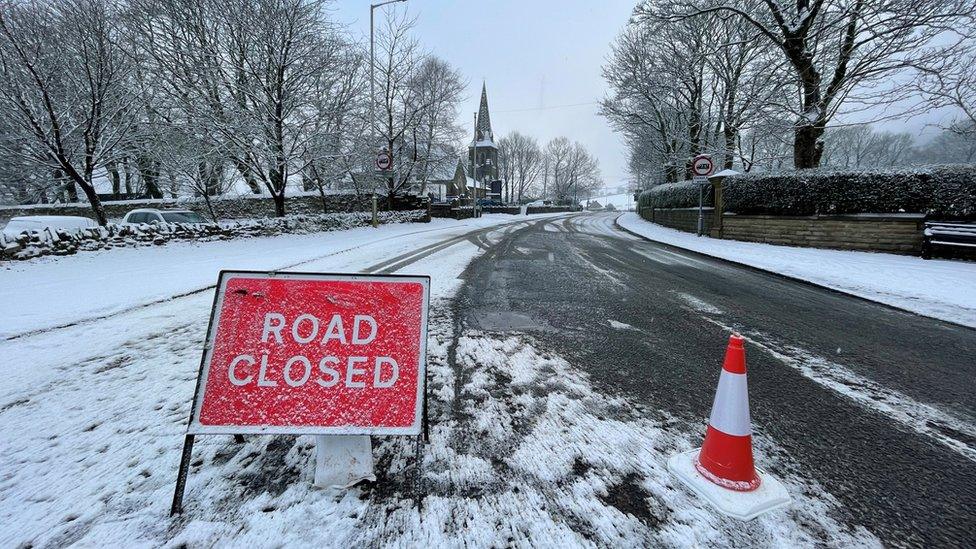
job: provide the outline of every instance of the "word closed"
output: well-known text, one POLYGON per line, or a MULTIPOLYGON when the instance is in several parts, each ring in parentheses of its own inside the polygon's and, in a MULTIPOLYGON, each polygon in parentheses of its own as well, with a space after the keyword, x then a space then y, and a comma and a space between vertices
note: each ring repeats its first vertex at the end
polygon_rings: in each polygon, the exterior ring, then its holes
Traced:
POLYGON ((423 390, 429 280, 425 277, 224 272, 220 281, 190 429, 194 433, 219 433, 416 434, 419 430, 423 390))

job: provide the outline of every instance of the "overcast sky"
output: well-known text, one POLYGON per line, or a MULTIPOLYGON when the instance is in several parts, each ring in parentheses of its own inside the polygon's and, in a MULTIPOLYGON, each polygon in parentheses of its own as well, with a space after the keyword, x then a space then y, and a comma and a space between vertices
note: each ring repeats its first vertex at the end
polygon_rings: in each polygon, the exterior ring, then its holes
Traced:
MULTIPOLYGON (((606 184, 613 185, 626 178, 626 150, 620 139, 597 113, 596 101, 603 97, 606 87, 601 75, 601 68, 609 52, 610 44, 625 24, 635 4, 635 0, 564 0, 556 3, 531 0, 409 0, 404 4, 396 4, 376 10, 377 19, 383 10, 404 9, 417 17, 416 35, 429 50, 458 67, 468 79, 468 94, 462 110, 463 122, 472 134, 473 114, 477 110, 482 81, 486 81, 493 130, 497 138, 515 130, 534 136, 542 143, 560 134, 582 143, 599 158, 606 184)), ((369 0, 338 0, 334 5, 337 19, 348 24, 355 36, 369 38, 369 0)))

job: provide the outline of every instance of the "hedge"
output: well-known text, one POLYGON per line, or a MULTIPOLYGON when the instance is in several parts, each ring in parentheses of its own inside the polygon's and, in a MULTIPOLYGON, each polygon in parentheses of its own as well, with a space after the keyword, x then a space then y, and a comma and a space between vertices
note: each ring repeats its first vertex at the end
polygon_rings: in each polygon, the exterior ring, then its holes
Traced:
MULTIPOLYGON (((684 208, 699 207, 699 185, 693 182, 687 181, 685 182, 663 184, 652 188, 641 193, 638 199, 638 208, 684 208)), ((705 190, 704 197, 704 206, 713 206, 713 198, 710 184, 705 190)))
POLYGON ((723 181, 724 212, 744 214, 792 215, 817 215, 875 213, 920 213, 936 219, 976 219, 976 166, 937 166, 912 169, 881 171, 830 171, 812 170, 778 174, 746 174, 729 177, 723 181))

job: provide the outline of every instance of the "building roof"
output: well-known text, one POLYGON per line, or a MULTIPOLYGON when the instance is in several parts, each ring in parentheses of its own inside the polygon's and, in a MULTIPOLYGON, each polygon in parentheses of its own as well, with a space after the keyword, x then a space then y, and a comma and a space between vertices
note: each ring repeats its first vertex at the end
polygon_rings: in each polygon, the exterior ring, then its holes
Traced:
POLYGON ((474 140, 473 139, 474 146, 494 146, 493 139, 493 133, 491 127, 489 110, 487 98, 486 85, 487 84, 483 83, 480 105, 478 114, 474 140))
POLYGON ((460 158, 452 157, 450 160, 446 159, 439 161, 432 162, 429 167, 430 171, 428 177, 428 181, 448 181, 454 179, 458 166, 461 162, 460 158))

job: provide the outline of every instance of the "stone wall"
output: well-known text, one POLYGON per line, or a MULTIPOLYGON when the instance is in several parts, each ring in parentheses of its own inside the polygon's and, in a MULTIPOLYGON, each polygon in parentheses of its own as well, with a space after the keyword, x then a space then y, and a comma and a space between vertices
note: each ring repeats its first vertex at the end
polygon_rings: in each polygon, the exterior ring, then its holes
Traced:
MULTIPOLYGON (((886 252, 904 254, 920 254, 923 238, 924 216, 920 214, 863 214, 820 216, 787 216, 722 214, 720 224, 716 222, 714 208, 705 208, 705 232, 713 237, 791 246, 886 252)), ((668 209, 643 208, 640 212, 641 217, 664 226, 692 233, 697 231, 698 208, 668 209)))
MULTIPOLYGON (((323 198, 316 193, 286 197, 286 214, 316 215, 326 213, 362 212, 371 210, 371 196, 364 194, 328 194, 323 198)), ((213 199, 212 203, 219 219, 226 220, 274 217, 274 202, 269 196, 247 195, 239 197, 213 199)), ((205 201, 201 198, 156 199, 102 202, 109 221, 119 221, 130 211, 137 208, 186 209, 197 212, 209 219, 210 215, 205 201)), ((11 217, 35 215, 70 215, 94 218, 90 205, 85 202, 79 203, 48 205, 0 206, 0 224, 5 224, 11 217)), ((416 197, 403 197, 394 202, 393 211, 426 209, 426 201, 416 197)), ((378 197, 379 210, 386 210, 386 197, 378 197)))
MULTIPOLYGON (((10 259, 22 260, 45 255, 68 255, 83 251, 91 251, 114 248, 162 245, 174 241, 205 241, 287 234, 304 234, 370 226, 373 216, 368 212, 337 213, 308 215, 299 214, 282 217, 195 224, 189 223, 116 224, 110 223, 103 227, 76 229, 63 229, 26 232, 9 237, 0 232, 0 262, 10 259)), ((377 221, 381 224, 415 222, 426 222, 430 221, 428 209, 407 211, 379 212, 377 221)))
MULTIPOLYGON (((681 208, 671 209, 649 208, 642 208, 640 213, 642 217, 650 221, 675 229, 687 232, 697 233, 697 229, 699 213, 698 208, 681 208)), ((703 208, 704 216, 704 228, 705 234, 709 234, 711 230, 713 222, 713 208, 708 207, 703 208)))
POLYGON ((924 216, 920 214, 863 214, 824 216, 791 216, 739 215, 726 213, 722 216, 721 238, 795 246, 871 251, 906 254, 920 254, 923 237, 924 216))
POLYGON ((556 213, 580 211, 580 208, 574 208, 570 206, 529 206, 527 209, 527 214, 556 213))
POLYGON ((453 206, 450 204, 430 204, 430 217, 435 218, 463 219, 472 218, 474 215, 474 208, 470 206, 453 206))
POLYGON ((485 206, 483 209, 484 213, 489 214, 502 214, 517 215, 521 214, 521 206, 485 206))

